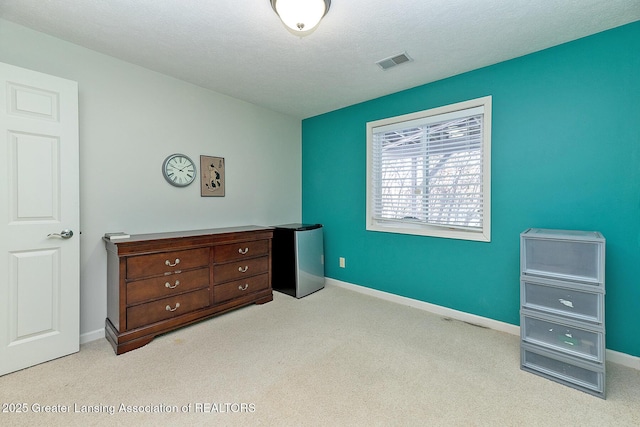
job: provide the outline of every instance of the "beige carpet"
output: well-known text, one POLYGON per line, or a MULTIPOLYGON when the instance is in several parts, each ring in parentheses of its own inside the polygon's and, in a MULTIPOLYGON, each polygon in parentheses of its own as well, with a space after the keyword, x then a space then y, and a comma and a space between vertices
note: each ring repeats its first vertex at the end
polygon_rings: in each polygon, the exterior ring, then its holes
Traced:
POLYGON ((143 348, 116 357, 105 339, 83 345, 79 353, 0 378, 0 401, 6 411, 11 403, 23 404, 26 413, 0 413, 0 426, 72 426, 113 425, 154 426, 166 425, 309 426, 640 426, 640 371, 610 363, 607 367, 607 401, 519 370, 519 341, 517 336, 481 328, 332 286, 299 300, 275 292, 274 301, 261 306, 251 306, 159 337, 143 348), (133 413, 135 409, 165 411, 133 413), (70 413, 44 411, 67 409, 70 413))

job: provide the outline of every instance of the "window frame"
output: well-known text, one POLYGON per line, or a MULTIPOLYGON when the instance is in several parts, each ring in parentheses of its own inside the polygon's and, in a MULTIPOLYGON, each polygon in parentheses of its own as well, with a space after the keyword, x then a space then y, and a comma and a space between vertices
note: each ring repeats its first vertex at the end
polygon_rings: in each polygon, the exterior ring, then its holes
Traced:
POLYGON ((492 96, 483 97, 403 115, 373 121, 366 124, 367 139, 366 216, 366 230, 370 231, 394 233, 485 242, 491 242, 491 144, 492 96), (375 129, 400 124, 407 122, 407 128, 411 126, 410 122, 418 120, 425 120, 474 108, 481 108, 483 116, 482 141, 482 195, 483 203, 482 226, 477 229, 469 229, 421 223, 413 223, 397 221, 393 222, 378 220, 374 218, 372 205, 374 200, 374 183, 372 173, 374 157, 373 148, 373 137, 375 129))

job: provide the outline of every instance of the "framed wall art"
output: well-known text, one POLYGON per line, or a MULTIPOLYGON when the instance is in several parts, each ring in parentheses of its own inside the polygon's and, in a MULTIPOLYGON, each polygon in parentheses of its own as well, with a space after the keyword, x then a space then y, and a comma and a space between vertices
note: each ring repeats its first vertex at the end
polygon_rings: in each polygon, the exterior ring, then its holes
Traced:
POLYGON ((201 197, 221 197, 225 196, 225 163, 224 158, 201 155, 200 160, 201 186, 201 197))

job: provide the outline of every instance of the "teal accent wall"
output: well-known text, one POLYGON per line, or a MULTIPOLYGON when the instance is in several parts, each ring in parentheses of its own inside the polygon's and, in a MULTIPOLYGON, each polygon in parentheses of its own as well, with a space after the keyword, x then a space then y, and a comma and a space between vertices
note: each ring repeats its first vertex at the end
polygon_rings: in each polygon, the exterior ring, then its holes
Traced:
MULTIPOLYGON (((593 230, 601 231, 606 239, 606 334, 607 348, 640 357, 640 157, 640 21, 637 22, 539 52, 304 120, 302 124, 302 218, 306 223, 322 223, 325 227, 325 271, 327 277, 518 325, 519 319, 519 233, 530 227, 593 230), (366 122, 481 97, 493 96, 492 147, 492 242, 486 243, 365 231, 366 193, 366 122), (346 268, 339 268, 338 257, 346 257, 346 268)), ((393 69, 381 77, 393 79, 393 69)), ((419 62, 403 66, 429 66, 419 62)))

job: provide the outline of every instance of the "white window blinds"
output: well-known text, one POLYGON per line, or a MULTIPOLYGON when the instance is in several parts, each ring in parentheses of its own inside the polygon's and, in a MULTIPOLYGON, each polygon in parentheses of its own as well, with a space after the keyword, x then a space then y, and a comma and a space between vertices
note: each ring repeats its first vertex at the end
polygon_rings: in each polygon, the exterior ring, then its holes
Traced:
POLYGON ((484 156, 483 131, 484 106, 451 112, 373 127, 371 138, 370 214, 373 221, 443 227, 482 231, 484 218, 483 165, 484 156))

